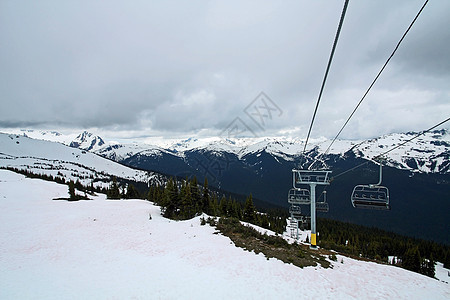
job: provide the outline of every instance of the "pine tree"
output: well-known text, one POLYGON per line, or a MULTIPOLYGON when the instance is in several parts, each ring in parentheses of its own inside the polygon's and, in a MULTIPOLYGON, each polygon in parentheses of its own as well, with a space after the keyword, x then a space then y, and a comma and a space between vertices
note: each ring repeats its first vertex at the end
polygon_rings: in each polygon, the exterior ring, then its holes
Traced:
POLYGON ((234 201, 231 197, 230 195, 227 202, 226 210, 227 208, 227 216, 230 217, 237 217, 234 212, 236 211, 234 211, 234 207, 233 205, 234 201))
POLYGON ((227 201, 225 196, 224 194, 221 198, 219 205, 219 212, 220 216, 226 216, 227 214, 227 201))
POLYGON ((255 222, 256 211, 253 202, 251 193, 247 198, 245 204, 243 214, 243 220, 247 222, 251 223, 255 222))
POLYGON ((129 184, 127 188, 127 190, 125 196, 126 199, 139 199, 140 197, 139 193, 136 189, 133 184, 129 184))
POLYGON ((205 177, 203 189, 203 193, 201 202, 202 204, 202 212, 209 214, 211 214, 209 206, 210 198, 208 186, 208 181, 206 177, 205 177))
POLYGON ((80 181, 79 180, 78 178, 77 181, 75 183, 75 188, 81 191, 85 190, 84 189, 84 188, 80 181))
POLYGON ((71 180, 68 185, 69 193, 69 199, 71 200, 75 200, 76 198, 75 189, 75 185, 73 181, 71 180))
POLYGON ((217 198, 217 196, 214 192, 212 196, 209 200, 209 210, 208 214, 209 214, 213 216, 217 216, 218 203, 217 198))
POLYGON ((408 248, 403 257, 402 262, 402 267, 409 270, 420 273, 421 269, 421 260, 420 253, 417 246, 413 247, 408 248))
POLYGON ((443 261, 444 267, 445 268, 450 269, 450 251, 446 251, 444 258, 444 263, 443 261))
POLYGON ((190 186, 190 182, 184 181, 182 185, 180 193, 181 201, 181 217, 184 219, 189 219, 195 216, 195 210, 193 206, 192 197, 190 186))
POLYGON ((154 187, 152 184, 152 187, 151 185, 147 194, 147 198, 146 199, 151 202, 155 202, 154 199, 154 187))
POLYGON ((194 176, 190 184, 190 189, 192 197, 193 206, 195 210, 195 213, 197 213, 201 212, 202 207, 201 204, 201 197, 196 176, 194 176))
POLYGON ((110 199, 120 199, 120 193, 119 188, 116 177, 113 177, 113 181, 107 193, 107 198, 110 199))
POLYGON ((242 209, 240 203, 239 204, 236 200, 232 200, 230 199, 231 206, 231 210, 229 213, 229 215, 233 217, 238 219, 242 219, 242 209))
POLYGON ((178 199, 179 195, 178 194, 178 190, 176 184, 172 178, 170 178, 166 186, 164 193, 164 198, 162 206, 164 206, 165 207, 164 216, 168 218, 175 218, 177 213, 178 213, 179 203, 178 199))

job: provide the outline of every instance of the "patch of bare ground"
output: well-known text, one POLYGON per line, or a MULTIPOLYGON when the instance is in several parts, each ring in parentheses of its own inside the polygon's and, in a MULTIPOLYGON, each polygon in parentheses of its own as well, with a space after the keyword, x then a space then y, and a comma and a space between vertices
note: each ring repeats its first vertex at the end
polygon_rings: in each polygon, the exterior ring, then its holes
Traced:
POLYGON ((309 266, 315 266, 319 265, 325 268, 332 267, 331 263, 326 259, 326 256, 331 257, 333 253, 325 249, 313 250, 309 249, 309 246, 295 243, 290 245, 286 240, 279 236, 270 236, 266 234, 262 234, 253 228, 241 224, 238 219, 230 218, 221 218, 217 224, 216 227, 222 234, 230 238, 236 246, 246 250, 255 252, 257 254, 262 253, 268 258, 276 258, 286 263, 290 263, 301 268, 309 266))

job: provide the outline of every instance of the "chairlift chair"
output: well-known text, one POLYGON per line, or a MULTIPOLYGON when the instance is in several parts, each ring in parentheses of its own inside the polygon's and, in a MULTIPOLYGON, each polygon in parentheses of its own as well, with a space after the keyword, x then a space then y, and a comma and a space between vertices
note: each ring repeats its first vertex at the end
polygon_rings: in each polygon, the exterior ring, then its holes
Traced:
POLYGON ((372 209, 383 210, 390 210, 389 197, 389 191, 387 187, 381 186, 382 176, 382 165, 380 162, 380 176, 378 184, 359 185, 355 186, 351 196, 351 200, 353 207, 358 208, 372 209))
POLYGON ((293 218, 299 219, 301 216, 301 207, 297 205, 291 205, 291 208, 290 206, 289 212, 293 218))
POLYGON ((329 206, 327 202, 326 201, 326 191, 322 191, 324 192, 322 193, 324 197, 323 201, 320 201, 316 202, 316 211, 319 212, 325 212, 325 213, 329 211, 329 206))
POLYGON ((294 189, 290 189, 288 195, 288 203, 293 204, 310 204, 311 199, 310 198, 310 194, 309 190, 305 189, 295 188, 294 189))
POLYGON ((329 211, 329 206, 327 202, 316 202, 316 211, 319 212, 325 212, 325 213, 329 211))

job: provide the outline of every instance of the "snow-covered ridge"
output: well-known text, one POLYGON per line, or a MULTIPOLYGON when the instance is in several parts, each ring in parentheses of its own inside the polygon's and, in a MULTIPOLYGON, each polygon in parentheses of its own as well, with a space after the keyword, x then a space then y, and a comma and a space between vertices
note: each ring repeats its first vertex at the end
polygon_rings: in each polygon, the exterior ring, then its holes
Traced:
MULTIPOLYGON (((305 141, 303 139, 284 137, 232 138, 211 137, 207 138, 190 138, 181 140, 154 138, 146 138, 145 142, 138 142, 122 144, 104 142, 102 138, 87 132, 77 135, 63 135, 56 132, 42 131, 31 131, 21 130, 23 135, 39 139, 56 141, 74 147, 95 152, 100 155, 119 162, 138 154, 155 157, 167 154, 183 157, 190 151, 208 151, 219 154, 224 152, 234 154, 240 159, 247 155, 265 151, 284 160, 294 160, 302 153, 305 141)), ((445 129, 429 132, 386 155, 386 161, 389 166, 414 172, 435 173, 450 173, 450 131, 445 129)), ((414 137, 418 133, 412 132, 406 133, 395 133, 368 140, 336 140, 328 152, 329 154, 342 155, 348 151, 352 151, 356 156, 369 160, 414 137)), ((316 139, 311 139, 306 150, 316 149, 320 153, 324 153, 332 142, 324 137, 316 139)))
MULTIPOLYGON (((450 173, 450 131, 445 129, 429 132, 398 148, 388 153, 385 157, 387 165, 398 168, 416 172, 433 173, 450 173)), ((371 159, 392 149, 404 142, 409 140, 418 134, 414 132, 402 134, 397 134, 385 135, 381 137, 362 142, 352 149, 359 156, 367 159, 371 159)))
MULTIPOLYGON (((175 141, 162 147, 148 144, 124 144, 107 149, 102 147, 97 153, 113 159, 123 160, 138 153, 142 155, 157 156, 166 153, 182 157, 189 151, 209 151, 215 153, 225 152, 234 154, 240 159, 249 154, 257 154, 263 151, 285 160, 294 160, 302 153, 304 146, 304 140, 283 137, 277 138, 268 137, 260 138, 223 139, 219 138, 197 139, 192 138, 180 141, 175 141)), ((426 133, 401 147, 385 155, 386 163, 389 166, 414 172, 435 173, 450 173, 450 131, 444 129, 426 133)), ((370 160, 377 156, 390 150, 415 136, 418 133, 410 132, 409 133, 391 134, 377 138, 363 141, 343 140, 336 140, 327 154, 342 155, 350 150, 358 157, 370 160)), ((323 138, 310 141, 307 151, 315 149, 320 153, 324 153, 332 141, 323 138)))
POLYGON ((35 139, 56 142, 69 146, 80 149, 90 151, 95 151, 106 145, 105 144, 104 140, 99 136, 84 130, 81 134, 72 133, 66 134, 57 131, 41 130, 19 129, 13 130, 5 130, 6 133, 18 135, 35 139))
POLYGON ((158 175, 152 172, 141 171, 132 169, 110 160, 104 158, 96 154, 80 149, 72 148, 59 143, 33 139, 28 137, 17 135, 0 133, 0 167, 8 167, 22 169, 32 171, 35 173, 62 177, 66 179, 79 180, 82 184, 87 185, 102 186, 102 181, 105 183, 110 181, 111 176, 142 182, 148 182, 152 180, 158 180, 158 175))

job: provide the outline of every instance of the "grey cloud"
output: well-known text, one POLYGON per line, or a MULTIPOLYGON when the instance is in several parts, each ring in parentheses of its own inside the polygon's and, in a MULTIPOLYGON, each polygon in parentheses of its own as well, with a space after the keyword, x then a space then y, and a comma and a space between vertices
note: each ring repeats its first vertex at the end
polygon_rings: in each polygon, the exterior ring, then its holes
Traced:
MULTIPOLYGON (((141 1, 130 3, 114 1, 106 3, 93 1, 69 2, 29 2, 1 1, 0 12, 0 94, 2 101, 0 126, 44 126, 87 127, 150 132, 155 131, 169 135, 204 131, 219 132, 238 116, 260 91, 265 91, 283 110, 283 115, 272 123, 266 133, 308 128, 343 4, 339 1, 328 2, 212 1, 205 3, 185 3, 180 1, 158 2, 141 1)), ((370 112, 383 111, 373 103, 387 105, 384 99, 399 102, 397 109, 404 109, 412 101, 434 118, 442 117, 450 108, 444 95, 448 95, 449 60, 446 54, 449 32, 445 15, 450 5, 444 2, 430 2, 405 42, 365 103, 348 132, 352 138, 411 127, 409 131, 427 126, 420 109, 414 110, 404 123, 382 118, 388 124, 380 126, 379 117, 370 112), (439 105, 439 112, 430 111, 430 102, 439 105), (428 102, 415 101, 425 93, 428 102)), ((356 1, 350 3, 343 29, 312 135, 333 135, 338 123, 344 120, 377 73, 421 5, 422 1, 386 1, 368 2, 356 1)))

